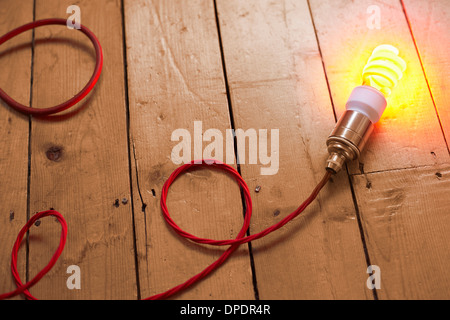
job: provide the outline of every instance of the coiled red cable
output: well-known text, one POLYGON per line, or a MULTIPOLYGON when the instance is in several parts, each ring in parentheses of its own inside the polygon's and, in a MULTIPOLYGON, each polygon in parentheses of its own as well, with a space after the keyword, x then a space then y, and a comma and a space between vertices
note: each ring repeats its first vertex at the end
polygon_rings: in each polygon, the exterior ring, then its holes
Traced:
MULTIPOLYGON (((193 161, 178 168, 173 172, 163 186, 161 198, 161 206, 164 218, 173 229, 180 235, 192 241, 205 244, 222 246, 226 244, 230 246, 217 260, 200 272, 185 282, 174 287, 162 293, 151 296, 143 300, 154 300, 165 299, 183 290, 204 278, 213 271, 222 265, 227 259, 241 244, 261 238, 278 229, 293 219, 306 209, 306 208, 315 198, 331 177, 332 173, 327 172, 308 198, 294 211, 279 222, 264 230, 250 236, 245 236, 250 224, 252 209, 252 203, 249 189, 245 182, 237 171, 232 167, 226 164, 216 161, 212 164, 210 160, 204 160, 200 163, 193 161), (244 195, 246 210, 243 225, 237 236, 234 240, 216 240, 200 238, 188 233, 180 228, 171 218, 166 204, 168 192, 171 185, 180 175, 193 168, 215 168, 226 172, 233 176, 233 177, 240 187, 244 195)), ((16 283, 17 289, 11 292, 0 295, 0 300, 12 297, 23 292, 28 299, 37 299, 29 293, 28 289, 39 281, 53 266, 63 250, 67 236, 67 224, 61 214, 53 210, 36 213, 21 230, 14 245, 12 253, 11 266, 12 273, 16 283), (17 259, 19 247, 24 235, 36 220, 50 215, 55 216, 61 224, 62 230, 60 244, 48 265, 43 269, 30 281, 23 285, 17 270, 17 259)))
MULTIPOLYGON (((93 74, 88 82, 82 90, 70 99, 56 106, 45 108, 33 108, 23 105, 12 98, 0 88, 0 98, 4 100, 9 106, 18 111, 25 114, 39 116, 45 116, 58 113, 72 107, 83 99, 93 89, 99 78, 102 70, 103 62, 103 55, 100 43, 94 33, 84 26, 82 24, 79 30, 87 36, 91 41, 95 49, 96 57, 96 63, 93 74)), ((47 25, 66 25, 67 21, 66 19, 51 18, 53 19, 45 19, 32 22, 17 28, 9 32, 0 38, 0 45, 14 37, 28 30, 47 25)))
MULTIPOLYGON (((205 277, 223 264, 230 255, 242 244, 261 238, 283 226, 304 211, 308 205, 312 202, 331 177, 332 173, 327 172, 308 198, 293 212, 275 224, 253 235, 245 236, 249 228, 252 211, 252 203, 249 188, 240 175, 233 167, 215 160, 203 160, 201 161, 193 161, 178 168, 173 172, 163 186, 161 198, 161 207, 163 215, 166 221, 179 235, 197 243, 219 246, 230 245, 216 261, 185 282, 162 293, 151 296, 143 300, 165 299, 187 288, 205 277), (246 210, 242 227, 235 239, 229 240, 216 240, 197 237, 181 229, 170 216, 166 202, 170 186, 179 176, 189 170, 200 167, 223 170, 232 176, 241 188, 244 197, 246 210)), ((11 261, 11 269, 17 288, 16 290, 0 295, 0 300, 7 299, 23 293, 28 299, 37 300, 28 290, 40 280, 54 266, 62 252, 66 243, 68 228, 64 217, 58 212, 54 210, 49 210, 34 214, 20 231, 12 250, 11 261), (49 216, 55 216, 62 226, 60 244, 49 262, 33 279, 26 283, 22 283, 17 267, 18 251, 26 233, 37 220, 49 216)), ((102 50, 99 41, 91 31, 82 25, 80 30, 92 41, 96 52, 96 65, 92 77, 83 89, 71 99, 59 105, 43 109, 32 108, 22 105, 10 97, 0 88, 0 97, 13 108, 23 113, 32 115, 43 116, 60 112, 71 107, 83 99, 94 87, 101 73, 103 62, 102 50)), ((8 33, 0 38, 0 45, 19 34, 31 29, 46 25, 66 25, 66 19, 46 19, 33 22, 20 27, 8 33)))
POLYGON ((7 299, 22 293, 30 300, 38 300, 27 290, 37 283, 54 265, 57 261, 63 250, 67 239, 67 223, 61 214, 54 210, 49 210, 38 213, 31 217, 26 224, 20 231, 13 247, 11 259, 11 270, 16 283, 17 289, 13 291, 6 293, 0 295, 0 300, 7 299), (19 248, 26 233, 37 220, 49 216, 55 216, 60 223, 62 228, 60 242, 58 247, 48 264, 31 280, 25 284, 22 283, 17 267, 17 261, 19 248))
POLYGON ((327 171, 323 178, 315 188, 308 198, 295 210, 277 223, 255 234, 248 236, 245 235, 249 227, 252 213, 252 203, 249 189, 247 185, 240 175, 233 167, 215 160, 202 160, 202 162, 197 161, 193 161, 178 168, 174 171, 165 183, 162 190, 161 201, 161 207, 165 220, 173 229, 177 233, 181 236, 198 243, 220 246, 231 245, 218 259, 202 271, 185 282, 165 292, 148 297, 146 300, 150 300, 165 299, 185 289, 205 277, 224 263, 227 258, 242 244, 261 238, 278 229, 293 219, 306 209, 311 202, 315 199, 322 188, 326 185, 332 174, 331 172, 327 171), (215 240, 197 237, 181 229, 171 218, 166 204, 167 196, 170 186, 180 175, 193 168, 198 168, 202 167, 217 168, 231 174, 241 188, 245 201, 246 211, 244 215, 244 220, 243 225, 237 236, 234 240, 215 240))

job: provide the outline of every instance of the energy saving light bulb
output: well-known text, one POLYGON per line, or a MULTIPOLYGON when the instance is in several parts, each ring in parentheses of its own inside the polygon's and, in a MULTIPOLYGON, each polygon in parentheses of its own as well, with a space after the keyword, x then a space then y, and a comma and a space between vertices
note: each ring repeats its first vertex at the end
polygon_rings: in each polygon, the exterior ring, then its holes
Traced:
POLYGON ((398 49, 390 45, 381 45, 374 49, 374 50, 366 65, 363 70, 363 84, 373 87, 379 90, 387 97, 390 95, 391 91, 398 83, 398 82, 402 77, 403 73, 406 69, 406 64, 404 60, 398 56, 399 52, 398 49))
POLYGON ((334 173, 340 172, 345 162, 359 158, 360 154, 364 147, 373 129, 374 124, 379 121, 387 105, 386 99, 402 77, 403 73, 406 69, 406 64, 404 60, 398 56, 399 52, 398 49, 390 45, 384 44, 375 48, 366 65, 363 70, 362 76, 363 80, 363 85, 354 88, 346 104, 346 110, 337 123, 334 129, 327 140, 327 146, 329 154, 326 164, 326 168, 334 173))

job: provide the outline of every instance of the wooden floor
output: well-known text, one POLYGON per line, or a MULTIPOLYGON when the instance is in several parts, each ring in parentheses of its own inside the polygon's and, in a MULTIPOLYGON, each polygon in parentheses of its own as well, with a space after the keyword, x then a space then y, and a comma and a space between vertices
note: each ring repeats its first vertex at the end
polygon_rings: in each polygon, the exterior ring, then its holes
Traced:
MULTIPOLYGON (((203 139, 194 136, 194 124, 201 120, 202 132, 212 128, 226 137, 227 129, 268 130, 270 140, 278 129, 280 150, 274 150, 279 163, 276 174, 263 175, 260 170, 269 166, 259 158, 252 164, 248 155, 241 155, 239 168, 250 189, 254 206, 250 234, 268 227, 294 210, 308 195, 323 175, 327 154, 325 141, 343 110, 351 89, 360 84, 361 70, 375 45, 389 43, 398 47, 409 68, 389 100, 389 108, 378 124, 361 159, 333 178, 306 213, 273 234, 240 247, 220 269, 173 299, 450 299, 450 237, 450 0, 393 0, 307 0, 154 0, 80 0, 81 22, 97 35, 104 49, 104 70, 94 91, 74 110, 50 119, 30 119, 0 102, 0 276, 0 293, 15 289, 9 266, 11 250, 19 230, 34 213, 52 208, 63 214, 70 228, 65 250, 53 270, 29 291, 39 299, 140 299, 167 290, 194 275, 215 260, 226 249, 193 244, 175 234, 163 220, 159 203, 163 184, 176 167, 172 152, 179 143, 171 135, 184 129, 192 135, 192 146, 203 139), (81 289, 69 290, 66 284, 72 264, 80 268, 81 289), (367 287, 368 265, 378 266, 381 288, 374 290, 367 287)), ((37 108, 57 104, 73 96, 84 86, 93 71, 95 59, 91 43, 79 32, 55 25, 24 33, 0 47, 0 87, 21 103, 37 108)), ((180 226, 196 235, 218 239, 235 238, 244 219, 241 192, 231 177, 215 171, 200 170, 183 175, 171 188, 167 207, 180 226)), ((23 280, 32 278, 48 261, 59 243, 60 225, 49 217, 33 227, 19 255, 19 270, 23 280)), ((0 5, 0 35, 29 21, 52 17, 67 18, 71 0, 3 0, 0 5)), ((204 136, 200 151, 210 144, 204 136)), ((194 150, 191 159, 203 155, 194 150)))

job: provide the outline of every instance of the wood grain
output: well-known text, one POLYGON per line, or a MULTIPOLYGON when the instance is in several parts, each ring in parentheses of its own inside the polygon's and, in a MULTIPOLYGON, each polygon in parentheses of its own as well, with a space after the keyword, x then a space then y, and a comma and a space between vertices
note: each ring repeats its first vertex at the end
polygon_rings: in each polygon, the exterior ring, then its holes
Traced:
POLYGON ((359 167, 355 164, 348 169, 353 173, 366 172, 361 175, 355 175, 352 179, 371 263, 381 268, 381 290, 377 290, 377 296, 382 299, 427 299, 448 297, 448 280, 442 273, 447 258, 446 237, 440 228, 447 223, 445 213, 448 209, 447 193, 448 189, 443 178, 448 168, 448 152, 435 109, 409 27, 400 2, 346 1, 327 2, 310 0, 311 7, 335 108, 338 116, 342 113, 344 104, 352 87, 359 81, 360 73, 354 72, 362 68, 367 57, 373 47, 381 43, 392 43, 398 47, 409 65, 404 77, 389 99, 389 107, 372 135, 359 167), (380 14, 380 28, 369 28, 372 11, 368 8, 374 5, 378 7, 380 14), (410 167, 420 167, 405 170, 410 167))
POLYGON ((333 1, 311 0, 310 4, 335 109, 339 117, 345 109, 345 104, 353 87, 361 84, 361 71, 374 47, 383 43, 389 43, 399 48, 401 55, 407 63, 407 69, 402 79, 389 98, 389 106, 382 118, 378 123, 360 160, 363 166, 359 166, 355 161, 350 168, 350 173, 360 173, 360 167, 366 172, 370 172, 437 164, 448 162, 449 155, 430 94, 402 7, 399 1, 386 2, 369 0, 357 1, 343 0, 333 1), (370 6, 376 6, 379 11, 380 22, 379 29, 370 27, 374 12, 370 11, 370 6))
MULTIPOLYGON (((131 199, 129 177, 125 95, 122 41, 121 10, 120 1, 80 1, 76 4, 81 8, 81 22, 93 31, 99 39, 104 51, 104 65, 102 75, 94 91, 68 115, 47 119, 32 119, 31 148, 32 152, 30 198, 31 213, 47 209, 52 207, 63 214, 69 226, 69 234, 64 252, 54 269, 31 290, 37 297, 45 299, 137 299, 137 290, 133 243, 133 226, 131 204, 121 204, 122 198, 131 199), (81 268, 81 290, 69 290, 65 283, 70 275, 66 271, 71 264, 81 268), (116 198, 120 200, 119 207, 114 206, 116 198)), ((33 107, 43 107, 62 102, 76 93, 85 85, 93 71, 95 61, 94 52, 89 40, 81 33, 61 26, 36 29, 36 42, 34 68, 33 107)), ((30 275, 35 274, 48 260, 59 240, 60 226, 52 219, 44 219, 39 226, 30 231, 30 275)), ((47 17, 65 17, 67 7, 73 3, 69 1, 36 1, 36 19, 47 17)))
POLYGON ((399 170, 362 175, 356 175, 352 177, 361 214, 372 264, 380 266, 381 274, 381 289, 377 290, 380 299, 448 299, 450 295, 450 278, 447 273, 448 261, 450 261, 449 235, 446 229, 450 222, 450 199, 448 195, 450 191, 450 164, 445 165, 399 170))
MULTIPOLYGON (((13 110, 0 99, 0 162, 1 174, 0 195, 0 224, 1 228, 0 237, 0 278, 0 293, 8 292, 16 289, 10 270, 10 258, 13 245, 19 231, 26 221, 27 215, 28 158, 29 118, 13 110)), ((30 98, 31 56, 31 43, 32 35, 30 31, 3 44, 0 48, 0 87, 10 96, 23 104, 28 105, 30 98)), ((0 36, 33 19, 33 1, 23 1, 20 6, 16 6, 12 2, 6 5, 2 4, 0 8, 0 36)), ((24 282, 26 278, 26 243, 19 252, 18 270, 24 282)))
POLYGON ((447 142, 447 147, 450 139, 450 120, 449 105, 450 97, 449 93, 450 79, 450 1, 446 0, 442 1, 420 1, 408 0, 403 2, 405 6, 405 11, 408 16, 414 38, 419 51, 420 56, 430 88, 435 106, 437 110, 447 142))
MULTIPOLYGON (((294 210, 312 190, 325 173, 324 164, 327 155, 325 141, 335 122, 313 26, 306 1, 218 1, 218 6, 227 72, 229 79, 234 119, 237 128, 261 130, 279 130, 279 170, 273 175, 261 175, 262 162, 241 164, 242 173, 251 190, 260 187, 260 192, 252 191, 255 209, 250 232, 256 232, 273 224, 294 210)), ((315 202, 304 214, 276 232, 253 243, 253 248, 258 291, 261 299, 372 299, 372 294, 364 289, 366 264, 347 176, 343 174, 334 178, 315 202)))
MULTIPOLYGON (((66 18, 68 5, 80 6, 82 22, 97 35, 104 49, 105 65, 95 90, 72 110, 51 118, 31 119, 14 111, 0 100, 0 167, 2 171, 0 189, 0 293, 15 289, 10 272, 10 253, 18 232, 33 213, 54 207, 68 220, 69 232, 66 248, 53 270, 29 291, 40 299, 138 299, 159 293, 183 282, 214 261, 226 248, 201 246, 182 239, 167 226, 160 211, 161 188, 177 164, 171 156, 177 143, 171 135, 180 129, 192 136, 190 159, 199 159, 211 141, 203 140, 209 128, 223 137, 223 160, 236 160, 234 152, 226 154, 227 129, 268 130, 268 143, 279 130, 278 169, 271 175, 263 175, 261 169, 268 168, 258 156, 256 165, 249 163, 250 146, 238 150, 242 174, 249 186, 253 202, 251 233, 264 229, 294 210, 322 177, 326 153, 325 141, 353 88, 361 83, 361 70, 374 47, 384 42, 396 45, 408 65, 405 75, 389 99, 389 107, 374 131, 361 159, 333 178, 303 215, 269 236, 242 246, 219 270, 173 299, 448 299, 450 292, 448 231, 450 206, 449 158, 450 118, 448 110, 450 1, 314 0, 189 0, 113 0, 89 1, 25 0, 0 3, 0 35, 34 19, 54 17, 66 18), (366 287, 368 263, 381 267, 381 288, 374 293, 366 287), (69 265, 81 267, 81 290, 69 290, 66 285, 69 265), (194 122, 203 124, 199 137, 194 137, 194 122)), ((33 57, 30 31, 0 46, 0 87, 20 102, 38 109, 59 103, 79 92, 93 72, 95 56, 91 43, 80 33, 61 26, 37 28, 33 57)), ((240 191, 233 179, 219 171, 195 170, 180 177, 169 191, 168 206, 173 219, 183 228, 195 235, 217 239, 233 239, 241 227, 243 211, 240 191)), ((32 226, 27 244, 20 249, 19 270, 23 280, 30 279, 47 263, 59 242, 60 225, 49 217, 32 226)))
MULTIPOLYGON (((171 231, 162 217, 160 206, 161 187, 177 165, 172 161, 171 152, 178 142, 171 140, 172 133, 178 129, 185 129, 191 136, 194 144, 194 121, 201 121, 203 130, 216 129, 225 137, 230 124, 213 1, 165 1, 127 1, 125 5, 130 111, 130 142, 132 149, 134 204, 136 215, 136 236, 141 294, 142 298, 167 290, 185 281, 208 266, 223 252, 224 248, 213 248, 196 245, 181 238, 171 231)), ((239 189, 233 179, 221 172, 202 171, 189 172, 176 181, 169 193, 168 207, 174 220, 183 228, 196 235, 218 239, 230 239, 236 237, 242 223, 243 211, 239 189)), ((242 246, 229 261, 201 283, 174 297, 178 299, 254 299, 251 269, 247 246, 242 246)), ((203 157, 192 150, 190 161, 203 157)))

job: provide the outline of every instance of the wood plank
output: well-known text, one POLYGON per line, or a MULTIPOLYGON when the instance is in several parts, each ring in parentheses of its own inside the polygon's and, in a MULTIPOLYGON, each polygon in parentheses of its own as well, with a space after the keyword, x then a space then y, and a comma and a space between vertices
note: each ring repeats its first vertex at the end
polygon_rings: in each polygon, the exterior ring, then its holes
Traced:
POLYGON ((447 272, 450 256, 449 235, 446 227, 450 224, 450 200, 448 196, 450 192, 450 164, 441 165, 360 175, 356 175, 352 177, 366 235, 367 244, 372 263, 380 267, 381 287, 377 292, 380 299, 448 299, 450 295, 450 277, 447 272))
MULTIPOLYGON (((2 275, 0 279, 0 293, 12 291, 16 288, 10 270, 10 261, 11 251, 19 230, 26 223, 27 215, 28 155, 29 118, 13 110, 0 99, 0 151, 0 168, 2 168, 0 190, 0 224, 1 228, 0 237, 0 271, 2 275)), ((26 105, 29 103, 31 68, 31 43, 32 35, 30 31, 3 44, 0 48, 0 86, 5 92, 18 101, 26 105)), ((22 1, 20 7, 12 3, 0 6, 0 36, 20 26, 33 20, 33 1, 22 1)), ((24 282, 26 279, 26 250, 19 250, 18 269, 24 282)), ((21 248, 25 249, 25 245, 21 248)))
MULTIPOLYGON (((353 176, 353 182, 371 263, 381 268, 381 290, 376 291, 380 299, 430 299, 448 297, 448 279, 442 276, 447 256, 446 237, 441 231, 441 226, 446 225, 448 206, 447 187, 440 176, 448 171, 448 152, 415 46, 400 2, 378 2, 374 4, 380 9, 380 29, 372 29, 367 26, 374 11, 368 10, 374 3, 370 1, 337 1, 329 2, 312 0, 310 2, 335 107, 338 115, 342 113, 345 102, 351 89, 359 81, 360 73, 353 70, 361 70, 372 47, 385 42, 394 44, 402 51, 409 68, 390 98, 390 107, 379 123, 361 160, 366 174, 353 176), (409 167, 420 167, 406 170, 395 170, 409 167)), ((349 168, 352 173, 360 173, 356 163, 349 168)))
MULTIPOLYGON (((31 213, 47 209, 51 207, 61 212, 67 220, 69 231, 67 242, 64 252, 54 269, 30 291, 37 297, 44 299, 136 299, 137 291, 133 243, 133 226, 131 205, 119 203, 119 207, 114 207, 115 199, 131 199, 129 175, 124 77, 122 41, 121 10, 120 1, 86 1, 77 1, 81 11, 81 22, 94 32, 102 45, 105 59, 102 75, 94 91, 76 107, 76 111, 71 117, 41 120, 33 119, 32 125, 31 148, 32 155, 30 197, 31 213), (72 265, 79 265, 81 273, 81 290, 69 290, 66 285, 68 277, 67 268, 72 265)), ((81 33, 61 26, 36 29, 37 44, 35 51, 33 95, 33 107, 43 107, 60 103, 78 92, 87 82, 93 71, 95 61, 94 50, 88 39, 81 33)), ((33 275, 46 263, 59 241, 60 225, 52 219, 42 219, 40 226, 31 230, 29 273, 33 275)), ((50 17, 69 17, 65 9, 74 2, 68 1, 38 1, 36 3, 36 19, 50 17)))
MULTIPOLYGON (((165 291, 187 280, 217 259, 224 249, 199 246, 177 236, 167 225, 162 217, 160 206, 161 190, 165 181, 177 166, 171 159, 172 149, 179 143, 170 139, 176 129, 185 129, 194 140, 194 121, 201 121, 203 130, 216 129, 225 137, 230 124, 213 1, 142 1, 126 1, 125 6, 131 138, 133 152, 133 177, 134 205, 136 209, 136 236, 141 294, 142 298, 165 291)), ((233 179, 219 172, 196 171, 186 174, 176 181, 169 193, 168 206, 172 216, 179 224, 193 234, 218 239, 230 239, 235 237, 241 227, 243 210, 239 189, 233 179)), ((247 246, 241 246, 228 262, 201 283, 174 297, 180 299, 254 299, 250 262, 247 246)), ((193 151, 189 160, 198 159, 202 156, 193 151)))
MULTIPOLYGON (((333 1, 311 0, 310 3, 336 112, 339 117, 345 109, 345 104, 353 87, 361 84, 361 71, 374 47, 383 43, 389 43, 398 47, 407 65, 407 69, 402 79, 389 98, 389 107, 376 127, 360 160, 365 172, 370 172, 435 164, 448 162, 449 155, 430 94, 423 73, 400 1, 386 2, 376 2, 369 0, 356 1, 344 0, 333 1), (374 12, 369 8, 374 5, 378 8, 380 15, 380 28, 370 28, 374 12)), ((354 162, 350 169, 350 173, 361 173, 358 163, 354 162)))
POLYGON ((448 103, 450 100, 450 95, 449 90, 450 84, 450 1, 446 0, 442 1, 424 1, 404 0, 405 11, 408 17, 416 44, 418 48, 421 59, 439 117, 446 137, 447 146, 450 140, 450 114, 448 111, 448 103))
MULTIPOLYGON (((248 159, 241 166, 243 177, 248 182, 254 202, 254 212, 251 228, 252 234, 273 224, 297 208, 323 176, 326 157, 325 141, 335 122, 313 26, 306 1, 227 1, 217 1, 227 71, 231 94, 235 126, 244 130, 255 129, 279 130, 279 170, 274 175, 262 175, 261 168, 268 167, 258 160, 258 164, 249 164, 248 159), (261 188, 259 192, 255 190, 257 186, 261 188)), ((317 201, 303 215, 269 236, 252 243, 258 291, 261 299, 372 299, 372 293, 365 289, 366 263, 347 175, 343 174, 335 177, 319 196, 317 201)))

